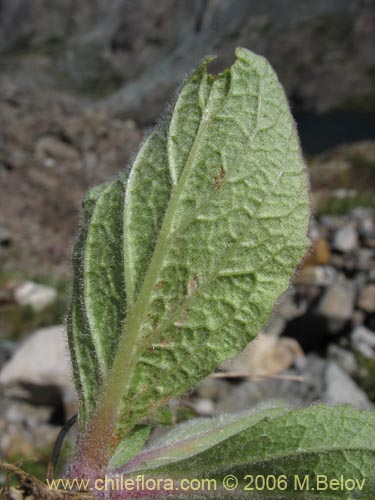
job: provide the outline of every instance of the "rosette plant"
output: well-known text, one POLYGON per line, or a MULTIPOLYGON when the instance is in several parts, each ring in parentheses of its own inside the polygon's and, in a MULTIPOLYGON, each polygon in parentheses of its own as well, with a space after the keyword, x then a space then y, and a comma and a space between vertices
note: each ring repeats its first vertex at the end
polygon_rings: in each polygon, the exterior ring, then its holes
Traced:
POLYGON ((80 497, 121 499, 144 498, 218 499, 267 498, 283 499, 348 498, 349 492, 341 489, 331 493, 295 488, 293 477, 309 478, 311 485, 320 473, 332 478, 343 475, 362 482, 355 498, 374 499, 375 449, 375 413, 350 408, 318 405, 295 410, 280 406, 214 418, 197 418, 178 425, 165 435, 148 445, 150 428, 144 424, 146 416, 183 393, 254 339, 310 246, 307 234, 310 213, 309 183, 294 122, 286 98, 275 72, 265 59, 239 47, 232 67, 214 77, 206 69, 212 58, 208 56, 183 84, 173 107, 145 141, 130 168, 105 184, 90 190, 84 200, 84 218, 73 254, 74 280, 68 323, 68 339, 80 401, 78 418, 79 434, 73 458, 65 477, 92 480, 118 477, 173 478, 173 488, 103 491, 92 488, 80 497), (180 484, 186 478, 217 478, 216 491, 181 491, 180 484), (272 489, 247 491, 248 475, 286 477, 272 489), (221 480, 230 473, 240 480, 234 492, 226 489, 221 480))

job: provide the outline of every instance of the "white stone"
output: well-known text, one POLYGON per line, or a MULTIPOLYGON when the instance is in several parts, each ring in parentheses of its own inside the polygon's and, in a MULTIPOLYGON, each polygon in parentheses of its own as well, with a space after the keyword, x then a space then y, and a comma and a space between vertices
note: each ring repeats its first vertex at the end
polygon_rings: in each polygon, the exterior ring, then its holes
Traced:
POLYGON ((214 413, 215 407, 215 405, 212 400, 208 399, 199 399, 193 404, 194 410, 199 414, 197 415, 206 416, 210 416, 214 413))
POLYGON ((352 281, 346 280, 343 275, 339 275, 333 284, 326 291, 320 301, 318 309, 320 314, 330 319, 345 321, 349 320, 353 314, 355 298, 355 287, 352 281))
POLYGON ((375 284, 370 284, 365 287, 362 290, 359 297, 358 304, 360 308, 368 313, 374 313, 375 311, 375 284))
POLYGON ((344 372, 334 363, 330 362, 327 367, 325 373, 325 389, 323 398, 323 402, 330 404, 349 404, 357 408, 364 409, 368 409, 372 408, 372 404, 371 404, 363 390, 353 381, 351 377, 344 372))
POLYGON ((357 230, 354 224, 348 224, 342 228, 337 231, 334 236, 333 245, 334 248, 342 252, 349 252, 357 249, 358 245, 358 239, 357 230))
POLYGON ((359 351, 365 356, 369 358, 373 358, 375 354, 375 333, 363 326, 357 326, 351 334, 351 341, 353 348, 359 351))
POLYGON ((291 367, 297 359, 304 356, 303 350, 295 339, 285 337, 279 338, 271 336, 261 333, 239 355, 226 361, 220 366, 221 370, 228 372, 232 375, 236 375, 246 377, 271 376, 291 367))
POLYGON ((39 284, 29 281, 27 281, 18 286, 15 290, 14 294, 16 302, 20 305, 25 306, 29 306, 33 308, 36 312, 40 312, 48 306, 55 302, 57 295, 57 290, 49 286, 39 284))
POLYGON ((16 397, 29 400, 36 403, 45 405, 56 404, 56 398, 63 395, 64 391, 69 390, 73 387, 71 366, 68 349, 63 326, 55 326, 40 329, 31 334, 21 345, 10 360, 5 363, 0 373, 0 383, 4 388, 5 396, 16 397))

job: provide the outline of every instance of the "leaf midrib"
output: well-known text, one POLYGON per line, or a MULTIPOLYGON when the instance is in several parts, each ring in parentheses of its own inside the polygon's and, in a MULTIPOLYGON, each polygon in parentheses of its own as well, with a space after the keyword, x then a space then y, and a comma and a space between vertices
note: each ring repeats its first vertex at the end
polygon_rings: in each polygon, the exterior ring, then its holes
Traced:
POLYGON ((107 380, 106 392, 100 406, 107 409, 105 413, 115 415, 118 419, 122 399, 124 398, 129 389, 134 367, 138 361, 139 347, 139 335, 150 304, 152 293, 166 253, 177 207, 194 164, 195 155, 200 146, 209 124, 209 111, 213 87, 213 84, 210 90, 205 109, 202 111, 201 120, 198 130, 178 183, 172 190, 171 195, 160 231, 158 236, 153 255, 138 297, 134 305, 128 312, 114 361, 107 380))

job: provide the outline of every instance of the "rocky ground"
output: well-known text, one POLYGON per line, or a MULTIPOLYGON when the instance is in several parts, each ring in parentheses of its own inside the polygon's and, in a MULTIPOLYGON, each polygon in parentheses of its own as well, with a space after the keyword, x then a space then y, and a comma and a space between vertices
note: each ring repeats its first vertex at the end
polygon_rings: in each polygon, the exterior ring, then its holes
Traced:
POLYGON ((101 99, 100 106, 118 115, 131 117, 140 123, 149 124, 155 121, 174 92, 181 79, 208 53, 221 55, 212 65, 213 72, 224 69, 232 60, 235 46, 244 46, 267 57, 275 68, 296 110, 320 112, 339 109, 369 110, 369 106, 374 105, 373 84, 374 67, 373 54, 373 33, 374 9, 371 0, 282 0, 255 1, 231 0, 165 0, 158 2, 147 0, 128 1, 124 0, 55 0, 53 10, 48 0, 2 0, 0 5, 0 68, 3 74, 10 70, 17 73, 22 85, 26 88, 30 80, 57 88, 63 88, 101 99))
MULTIPOLYGON (((101 183, 127 166, 147 131, 173 96, 178 82, 208 52, 221 54, 211 69, 217 72, 232 61, 234 47, 242 45, 268 57, 284 85, 294 110, 315 113, 338 110, 373 111, 373 7, 370 0, 320 1, 298 0, 255 2, 220 0, 168 0, 161 2, 112 0, 55 0, 53 9, 48 8, 49 0, 0 0, 0 441, 0 458, 15 462, 21 460, 24 467, 43 478, 53 442, 63 422, 76 412, 76 396, 69 377, 70 366, 62 328, 71 276, 70 253, 80 215, 81 200, 88 187, 101 183)), ((320 401, 331 403, 349 403, 360 408, 372 408, 375 403, 375 142, 364 141, 342 146, 307 159, 311 178, 314 215, 310 229, 313 247, 287 292, 283 294, 261 336, 237 358, 225 364, 182 398, 172 403, 168 411, 154 417, 154 423, 170 424, 192 415, 209 416, 257 405, 276 398, 298 407, 320 401)))
POLYGON ((50 273, 65 276, 69 273, 69 251, 79 219, 79 212, 82 198, 88 187, 105 181, 127 166, 130 156, 138 145, 143 134, 133 121, 112 119, 107 115, 96 112, 84 113, 81 101, 63 94, 40 90, 34 87, 27 92, 14 85, 0 87, 0 189, 3 194, 0 199, 0 257, 4 262, 3 273, 6 267, 23 272, 36 267, 44 276, 50 273))

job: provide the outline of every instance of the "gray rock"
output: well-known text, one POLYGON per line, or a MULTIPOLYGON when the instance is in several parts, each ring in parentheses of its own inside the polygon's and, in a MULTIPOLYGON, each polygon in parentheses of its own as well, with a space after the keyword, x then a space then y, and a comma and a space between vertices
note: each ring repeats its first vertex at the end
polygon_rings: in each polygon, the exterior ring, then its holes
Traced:
POLYGON ((321 226, 330 232, 339 230, 342 226, 342 222, 337 216, 331 215, 324 215, 320 218, 320 222, 321 226))
POLYGON ((360 294, 362 290, 366 285, 367 279, 367 273, 363 272, 357 272, 355 276, 354 277, 353 282, 355 286, 357 295, 361 295, 360 294))
POLYGON ((344 258, 344 256, 339 254, 332 254, 331 261, 332 266, 336 269, 342 269, 345 267, 346 261, 344 258))
POLYGON ((351 334, 351 343, 353 348, 361 353, 365 356, 369 358, 373 358, 375 354, 375 334, 370 330, 364 326, 357 326, 351 334))
POLYGON ((15 487, 10 487, 9 490, 7 498, 9 500, 23 500, 25 499, 24 492, 21 490, 15 487))
POLYGON ((346 225, 337 231, 334 235, 333 242, 332 244, 333 248, 342 252, 350 252, 356 250, 358 246, 358 236, 356 226, 352 223, 346 225))
POLYGON ((0 369, 1 371, 2 366, 10 359, 16 350, 18 346, 18 343, 10 341, 2 340, 0 342, 0 369))
POLYGON ((54 303, 57 297, 57 290, 49 286, 39 284, 29 281, 23 283, 16 288, 14 292, 14 296, 17 303, 22 306, 30 306, 37 312, 41 311, 50 305, 54 303))
POLYGON ((253 377, 274 375, 287 369, 293 365, 299 358, 304 356, 303 350, 298 342, 292 338, 282 337, 280 338, 260 333, 254 341, 250 342, 246 348, 238 355, 226 361, 220 365, 220 369, 228 373, 228 376, 244 377, 249 376, 253 377))
POLYGON ((358 231, 360 236, 366 239, 375 237, 375 216, 374 211, 370 208, 359 207, 354 209, 352 213, 353 218, 357 221, 358 227, 358 231))
POLYGON ((282 317, 277 315, 277 313, 274 313, 268 322, 263 328, 264 333, 265 333, 270 336, 275 337, 279 337, 283 332, 287 323, 287 321, 282 317))
POLYGON ((362 289, 362 290, 359 297, 358 304, 361 309, 368 313, 374 313, 375 311, 375 284, 370 284, 366 286, 362 289))
POLYGON ((308 234, 309 238, 313 241, 317 240, 322 237, 322 236, 321 232, 322 228, 318 223, 315 217, 313 215, 310 220, 310 226, 309 224, 308 234))
POLYGON ((359 248, 357 252, 356 253, 356 266, 359 270, 368 272, 371 269, 375 267, 375 253, 373 249, 365 248, 359 248))
POLYGON ((196 400, 191 402, 191 405, 195 411, 199 416, 212 416, 215 410, 215 406, 214 402, 210 399, 198 399, 196 400))
POLYGON ((353 327, 359 326, 363 324, 365 319, 365 314, 363 311, 356 309, 353 314, 351 321, 353 327))
POLYGON ((216 402, 222 399, 227 396, 231 389, 230 383, 224 379, 217 378, 211 377, 206 377, 197 384, 194 391, 196 396, 202 399, 209 399, 216 402))
POLYGON ((325 369, 324 381, 325 386, 322 401, 331 404, 349 404, 357 408, 364 409, 371 409, 373 406, 362 389, 342 370, 334 363, 330 362, 325 369))
POLYGON ((27 400, 35 404, 48 405, 54 405, 61 400, 64 390, 73 388, 69 357, 66 341, 64 337, 64 331, 62 326, 55 326, 37 330, 24 341, 14 355, 3 367, 0 373, 0 383, 3 387, 5 394, 9 397, 15 397, 27 400))
POLYGON ((271 378, 245 381, 234 387, 232 391, 222 400, 217 404, 215 412, 217 414, 234 411, 237 411, 255 406, 261 402, 272 400, 284 400, 296 407, 308 405, 322 398, 323 390, 323 380, 326 363, 316 356, 310 355, 305 358, 299 358, 296 369, 284 372, 286 376, 291 376, 293 379, 287 379, 271 378))
POLYGON ((216 407, 215 414, 237 411, 255 406, 261 402, 272 400, 283 400, 295 407, 299 407, 309 405, 315 402, 324 402, 328 404, 343 403, 348 403, 359 408, 371 408, 372 406, 364 392, 358 387, 350 377, 333 362, 324 360, 313 354, 299 360, 297 368, 284 373, 291 378, 281 379, 270 379, 255 381, 246 381, 233 388, 226 398, 219 402, 216 407))
MULTIPOLYGON (((30 59, 43 56, 43 67, 55 76, 63 74, 65 83, 85 90, 112 89, 124 85, 114 96, 103 103, 105 107, 124 116, 133 116, 147 123, 153 122, 173 94, 176 85, 206 53, 220 53, 220 60, 213 62, 213 71, 222 70, 231 60, 234 48, 239 45, 247 46, 268 58, 275 67, 289 95, 294 93, 298 84, 298 100, 300 109, 320 112, 339 108, 351 99, 366 102, 366 97, 372 95, 372 47, 371 2, 360 2, 354 10, 351 1, 270 0, 266 2, 245 2, 241 0, 166 0, 162 2, 113 0, 83 0, 71 3, 66 0, 55 0, 53 10, 49 0, 1 0, 0 35, 0 52, 22 54, 24 50, 30 59), (351 43, 344 44, 338 35, 338 16, 351 43), (331 47, 327 57, 313 59, 313 54, 322 52, 327 47, 331 47), (335 84, 340 78, 340 86, 335 84)), ((45 73, 38 66, 39 79, 45 73)))
POLYGON ((334 268, 330 266, 309 266, 302 269, 296 276, 293 282, 297 285, 310 285, 324 287, 328 286, 332 284, 336 276, 336 272, 334 268))
POLYGON ((352 375, 356 373, 358 369, 358 364, 356 360, 355 355, 349 350, 343 348, 335 344, 330 344, 327 351, 329 359, 336 363, 342 370, 350 375, 352 375))
POLYGON ((50 407, 34 406, 26 403, 5 398, 0 396, 0 456, 10 456, 35 457, 35 452, 39 449, 53 446, 60 428, 50 424, 51 415, 52 411, 50 407))
POLYGON ((327 289, 320 302, 318 308, 318 313, 329 319, 344 322, 350 319, 354 311, 355 295, 355 287, 353 282, 347 280, 343 275, 339 275, 331 287, 327 289))

